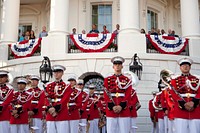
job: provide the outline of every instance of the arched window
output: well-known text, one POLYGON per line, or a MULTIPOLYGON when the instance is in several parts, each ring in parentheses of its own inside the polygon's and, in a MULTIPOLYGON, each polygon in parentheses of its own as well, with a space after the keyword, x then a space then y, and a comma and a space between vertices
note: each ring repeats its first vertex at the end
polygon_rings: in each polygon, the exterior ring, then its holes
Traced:
POLYGON ((85 89, 86 87, 87 89, 90 84, 94 84, 95 85, 97 90, 103 90, 104 78, 100 73, 92 72, 87 72, 83 74, 82 74, 79 78, 84 80, 85 85, 85 89))

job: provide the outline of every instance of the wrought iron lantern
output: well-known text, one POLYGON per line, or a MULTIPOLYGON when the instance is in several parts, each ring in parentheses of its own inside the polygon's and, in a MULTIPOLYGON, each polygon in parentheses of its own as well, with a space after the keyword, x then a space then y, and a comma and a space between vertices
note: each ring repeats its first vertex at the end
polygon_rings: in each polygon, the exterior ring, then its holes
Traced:
POLYGON ((137 75, 139 80, 141 80, 142 73, 143 67, 142 62, 141 64, 140 59, 137 55, 137 53, 135 53, 131 60, 130 64, 129 65, 129 70, 133 72, 137 75))
POLYGON ((43 82, 45 84, 51 80, 49 79, 53 76, 52 75, 51 63, 48 57, 46 56, 42 57, 44 58, 42 61, 42 63, 39 70, 41 82, 43 82))

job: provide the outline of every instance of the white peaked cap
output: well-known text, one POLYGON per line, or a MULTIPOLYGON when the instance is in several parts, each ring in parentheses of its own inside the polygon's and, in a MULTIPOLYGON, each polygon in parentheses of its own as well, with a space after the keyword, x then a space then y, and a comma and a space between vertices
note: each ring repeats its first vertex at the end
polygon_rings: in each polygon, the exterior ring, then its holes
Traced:
POLYGON ((32 80, 40 80, 40 77, 36 75, 31 75, 30 78, 32 80))
POLYGON ((76 76, 75 75, 72 75, 68 76, 68 81, 73 80, 77 81, 76 80, 76 76))
POLYGON ((187 64, 192 65, 193 61, 192 59, 188 58, 182 58, 177 61, 180 66, 184 64, 187 64))
POLYGON ((77 84, 84 84, 84 80, 80 79, 78 79, 77 82, 77 84))
POLYGON ((6 75, 10 72, 4 70, 0 70, 0 75, 6 75))
POLYGON ((18 78, 17 81, 17 83, 23 83, 27 84, 28 80, 27 79, 22 77, 23 78, 18 78))
POLYGON ((95 88, 97 87, 93 84, 91 84, 87 87, 90 89, 91 88, 95 88))
POLYGON ((113 64, 117 63, 115 64, 119 63, 123 64, 125 60, 124 58, 120 56, 115 56, 117 57, 113 57, 111 60, 111 61, 113 64))
POLYGON ((66 69, 64 66, 60 65, 54 65, 53 67, 52 65, 52 70, 53 72, 58 71, 60 70, 65 71, 66 69))

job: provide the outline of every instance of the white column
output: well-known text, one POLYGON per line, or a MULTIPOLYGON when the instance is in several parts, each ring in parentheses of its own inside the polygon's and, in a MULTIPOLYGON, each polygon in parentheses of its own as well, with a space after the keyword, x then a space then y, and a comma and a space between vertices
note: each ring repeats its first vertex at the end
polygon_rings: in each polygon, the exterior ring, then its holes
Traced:
POLYGON ((55 34, 68 34, 69 30, 68 28, 69 22, 69 0, 51 0, 50 18, 50 29, 49 33, 50 35, 55 34))
POLYGON ((121 32, 125 32, 129 33, 132 32, 139 33, 140 29, 139 31, 139 4, 138 0, 120 0, 120 26, 121 32))
POLYGON ((4 0, 3 3, 2 16, 0 20, 1 20, 1 41, 0 41, 1 43, 16 42, 18 39, 18 33, 19 17, 19 12, 20 4, 20 0, 4 0))
POLYGON ((200 21, 199 16, 199 5, 198 0, 182 0, 180 1, 181 7, 181 15, 182 31, 182 35, 185 37, 200 37, 200 24, 199 19, 200 21))

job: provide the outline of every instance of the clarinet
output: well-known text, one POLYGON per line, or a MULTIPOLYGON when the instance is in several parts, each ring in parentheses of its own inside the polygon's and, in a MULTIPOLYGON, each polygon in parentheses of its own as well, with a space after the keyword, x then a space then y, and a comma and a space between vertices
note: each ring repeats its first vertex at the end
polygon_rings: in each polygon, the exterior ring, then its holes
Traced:
POLYGON ((110 91, 108 91, 105 87, 103 88, 106 93, 111 101, 115 104, 115 103, 111 95, 110 91))

